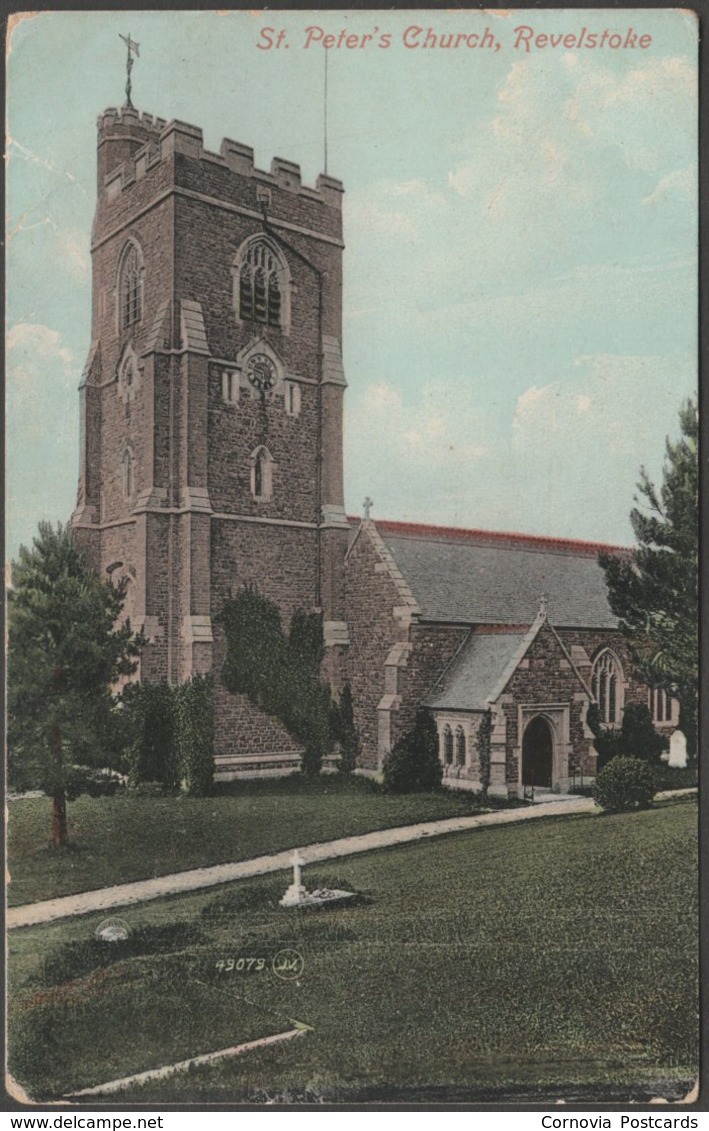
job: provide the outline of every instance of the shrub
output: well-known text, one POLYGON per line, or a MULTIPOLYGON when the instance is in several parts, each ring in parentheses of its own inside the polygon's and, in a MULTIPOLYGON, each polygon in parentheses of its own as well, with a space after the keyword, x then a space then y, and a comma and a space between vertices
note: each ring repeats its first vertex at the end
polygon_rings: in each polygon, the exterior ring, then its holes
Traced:
POLYGON ((354 722, 353 704, 351 687, 349 683, 345 683, 338 703, 333 703, 331 722, 331 731, 340 748, 338 763, 338 770, 342 773, 352 773, 356 767, 360 748, 359 735, 354 722))
POLYGON ((238 916, 246 912, 277 909, 285 888, 284 878, 280 877, 265 883, 253 883, 242 885, 227 894, 220 894, 202 907, 199 917, 210 923, 219 923, 225 921, 235 922, 238 916))
POLYGON ((196 676, 175 689, 175 736, 180 779, 185 792, 192 796, 205 796, 210 793, 213 779, 214 724, 213 719, 213 686, 209 676, 196 676))
POLYGON ((443 770, 439 757, 439 744, 437 730, 432 715, 428 710, 420 709, 417 713, 414 728, 402 737, 394 746, 385 760, 383 768, 383 786, 389 792, 412 792, 433 790, 441 787, 443 770))
POLYGON ((486 710, 478 728, 475 744, 479 759, 481 792, 482 799, 487 800, 490 778, 491 749, 492 717, 491 710, 486 710))
POLYGON ((698 782, 697 764, 689 764, 685 767, 671 766, 661 761, 657 766, 652 767, 656 790, 673 790, 696 787, 698 782))
POLYGON ((108 967, 126 959, 155 954, 164 954, 198 944, 204 940, 203 933, 197 925, 185 923, 139 926, 128 938, 109 942, 94 938, 74 940, 61 945, 50 951, 45 960, 43 968, 43 983, 48 986, 62 984, 85 976, 95 970, 108 967))
POLYGON ((176 691, 164 683, 140 683, 129 684, 123 692, 122 724, 126 734, 124 761, 130 784, 135 785, 142 782, 159 782, 166 787, 175 787, 179 781, 175 735, 175 704, 176 691))
POLYGON ((661 752, 667 748, 668 739, 659 733, 654 727, 648 707, 644 704, 630 704, 625 707, 621 728, 604 727, 600 722, 598 708, 594 703, 589 708, 587 715, 587 722, 594 735, 594 745, 598 755, 598 770, 603 769, 614 757, 623 756, 658 764, 661 752))
POLYGON ((644 704, 628 704, 624 710, 621 731, 621 741, 622 753, 627 757, 658 763, 662 752, 668 748, 669 740, 655 729, 648 707, 644 704))
POLYGON ((120 773, 109 768, 98 769, 90 766, 78 765, 71 765, 66 767, 65 778, 65 787, 67 800, 74 800, 82 794, 87 794, 92 797, 112 796, 125 787, 125 779, 120 773))
POLYGON ((608 811, 623 812, 638 808, 646 808, 651 804, 655 791, 655 783, 652 769, 644 760, 619 756, 614 758, 598 773, 593 789, 593 795, 597 805, 608 811))

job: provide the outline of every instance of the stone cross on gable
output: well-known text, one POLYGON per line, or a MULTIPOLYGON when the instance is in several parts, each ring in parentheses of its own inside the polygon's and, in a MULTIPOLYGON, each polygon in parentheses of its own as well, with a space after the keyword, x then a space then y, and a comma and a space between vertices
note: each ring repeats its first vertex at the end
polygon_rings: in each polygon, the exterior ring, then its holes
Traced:
POLYGON ((373 505, 373 500, 367 495, 363 503, 364 511, 364 517, 367 522, 370 518, 370 512, 373 505))
POLYGON ((540 596, 539 615, 542 616, 547 616, 547 596, 543 591, 540 596))

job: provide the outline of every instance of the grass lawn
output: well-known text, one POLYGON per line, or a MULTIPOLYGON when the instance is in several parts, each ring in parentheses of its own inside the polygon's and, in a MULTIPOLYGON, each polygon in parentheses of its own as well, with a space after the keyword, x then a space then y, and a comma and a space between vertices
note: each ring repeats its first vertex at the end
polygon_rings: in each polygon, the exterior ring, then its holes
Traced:
POLYGON ((402 796, 385 795, 377 784, 365 778, 327 775, 312 780, 296 774, 285 778, 217 783, 213 796, 206 798, 126 794, 98 800, 83 796, 68 806, 70 844, 65 849, 53 849, 50 842, 51 801, 47 798, 16 800, 9 805, 8 864, 12 878, 8 898, 11 906, 218 863, 236 861, 305 844, 433 819, 477 812, 481 804, 472 794, 461 791, 402 796))
POLYGON ((367 898, 356 907, 305 912, 277 907, 285 885, 284 874, 119 911, 134 931, 130 952, 102 951, 91 940, 101 915, 10 932, 10 1070, 34 1097, 47 1097, 289 1029, 294 1018, 313 1027, 304 1037, 119 1095, 120 1102, 279 1102, 454 1099, 462 1102, 513 1094, 642 1098, 656 1093, 679 1097, 697 1072, 697 804, 678 801, 630 815, 560 817, 466 833, 384 850, 306 869, 307 886, 346 886, 367 898), (289 982, 273 974, 270 960, 282 947, 296 948, 305 962, 301 976, 289 982), (243 957, 265 958, 263 972, 228 972, 223 963, 243 957))

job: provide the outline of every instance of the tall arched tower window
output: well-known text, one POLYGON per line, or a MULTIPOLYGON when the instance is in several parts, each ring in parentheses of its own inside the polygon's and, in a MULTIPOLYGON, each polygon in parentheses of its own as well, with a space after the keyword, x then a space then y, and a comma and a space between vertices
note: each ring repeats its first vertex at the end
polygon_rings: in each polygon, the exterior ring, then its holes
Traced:
POLYGON ((598 706, 600 721, 607 724, 614 724, 621 721, 624 697, 624 680, 622 668, 618 659, 610 650, 604 650, 599 654, 594 664, 592 676, 592 692, 598 706))
POLYGON ((261 501, 268 501, 272 496, 272 467, 273 461, 271 455, 265 447, 259 447, 251 456, 251 492, 254 499, 261 501))
POLYGON ((142 256, 136 243, 131 239, 125 246, 121 255, 118 280, 119 318, 120 329, 125 329, 140 321, 142 317, 142 256))
POLYGON ((122 453, 119 476, 122 494, 125 499, 129 500, 133 494, 134 486, 134 471, 132 451, 127 447, 122 453))
POLYGON ((250 321, 282 329, 288 329, 290 281, 286 262, 276 247, 261 236, 246 242, 239 251, 234 266, 236 315, 242 321, 250 321))

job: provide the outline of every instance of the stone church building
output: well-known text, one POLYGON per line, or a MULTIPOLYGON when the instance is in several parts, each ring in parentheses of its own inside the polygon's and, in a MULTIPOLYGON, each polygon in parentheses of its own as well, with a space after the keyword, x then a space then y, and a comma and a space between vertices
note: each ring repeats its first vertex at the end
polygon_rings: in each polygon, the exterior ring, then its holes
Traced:
POLYGON ((658 725, 672 731, 677 723, 677 704, 638 682, 607 600, 595 544, 347 518, 343 498, 342 222, 343 184, 321 174, 314 188, 302 185, 299 165, 275 157, 268 172, 255 168, 252 148, 224 138, 218 154, 205 150, 200 128, 143 114, 128 106, 99 115, 97 204, 92 233, 93 284, 92 341, 80 386, 80 477, 73 529, 100 571, 129 579, 126 613, 146 638, 140 678, 181 682, 196 673, 215 672, 216 771, 283 770, 297 764, 299 749, 279 723, 223 688, 218 677, 225 649, 215 619, 229 596, 247 583, 278 604, 285 625, 297 609, 321 611, 324 629, 323 675, 337 694, 346 680, 351 682, 363 769, 375 770, 423 703, 435 714, 446 779, 475 788, 480 770, 475 740, 480 721, 491 711, 491 792, 515 794, 527 787, 565 791, 594 775, 596 761, 585 713, 593 701, 608 724, 619 723, 626 702, 648 702, 658 725))

